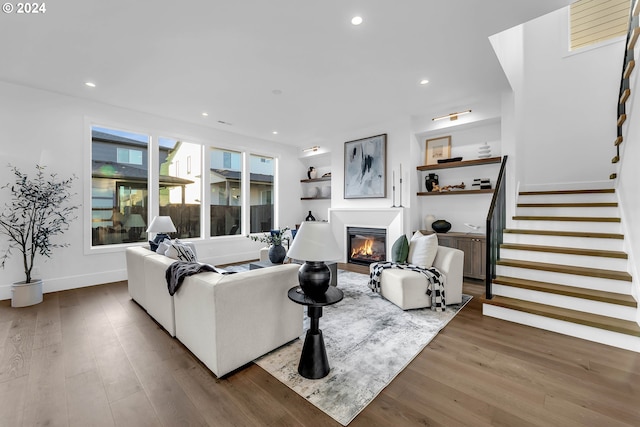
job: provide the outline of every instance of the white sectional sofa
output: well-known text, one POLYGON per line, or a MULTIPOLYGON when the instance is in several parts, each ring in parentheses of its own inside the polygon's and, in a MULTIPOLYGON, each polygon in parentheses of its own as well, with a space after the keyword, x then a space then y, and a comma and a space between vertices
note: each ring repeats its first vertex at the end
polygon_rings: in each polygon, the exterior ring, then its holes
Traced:
POLYGON ((287 296, 287 290, 298 284, 298 264, 289 264, 226 275, 210 272, 200 273, 186 278, 174 296, 169 295, 165 275, 165 271, 175 260, 141 247, 130 247, 126 252, 129 292, 131 297, 151 315, 170 334, 178 339, 218 377, 225 375, 264 354, 301 336, 303 331, 303 307, 290 301, 287 296))

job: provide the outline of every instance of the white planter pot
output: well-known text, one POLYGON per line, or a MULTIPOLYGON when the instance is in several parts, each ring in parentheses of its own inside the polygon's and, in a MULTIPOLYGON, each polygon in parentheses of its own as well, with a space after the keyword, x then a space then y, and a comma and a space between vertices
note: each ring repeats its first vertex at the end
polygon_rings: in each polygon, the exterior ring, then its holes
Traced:
POLYGON ((13 284, 11 289, 12 295, 12 300, 11 307, 24 307, 34 305, 43 302, 43 281, 35 278, 31 283, 19 282, 13 284))

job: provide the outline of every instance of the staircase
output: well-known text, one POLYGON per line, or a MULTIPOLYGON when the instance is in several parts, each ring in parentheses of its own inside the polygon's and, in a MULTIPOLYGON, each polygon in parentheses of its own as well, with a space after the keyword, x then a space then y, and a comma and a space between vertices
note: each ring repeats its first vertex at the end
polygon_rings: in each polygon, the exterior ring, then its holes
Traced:
POLYGON ((496 262, 496 276, 492 282, 493 299, 483 299, 483 314, 490 316, 634 351, 640 352, 640 327, 636 321, 638 309, 636 300, 631 295, 631 278, 627 266, 627 255, 623 250, 624 237, 622 233, 615 189, 525 192, 519 193, 516 214, 513 218, 515 227, 503 231, 503 242, 500 246, 499 258, 496 262))

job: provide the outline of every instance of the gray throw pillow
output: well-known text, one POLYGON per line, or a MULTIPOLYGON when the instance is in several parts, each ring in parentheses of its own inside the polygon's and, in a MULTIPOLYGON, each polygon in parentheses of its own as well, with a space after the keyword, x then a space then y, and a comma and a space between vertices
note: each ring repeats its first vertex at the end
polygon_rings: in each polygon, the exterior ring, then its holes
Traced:
POLYGON ((397 239, 394 243, 392 247, 392 261, 399 263, 406 263, 407 261, 409 250, 409 244, 405 234, 397 239))

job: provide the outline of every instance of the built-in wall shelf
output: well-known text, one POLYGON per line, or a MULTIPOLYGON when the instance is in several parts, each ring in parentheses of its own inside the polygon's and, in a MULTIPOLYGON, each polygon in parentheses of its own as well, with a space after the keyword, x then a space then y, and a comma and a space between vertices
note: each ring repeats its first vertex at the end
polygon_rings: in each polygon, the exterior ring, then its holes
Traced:
POLYGON ((445 195, 476 194, 481 194, 492 193, 495 191, 492 189, 483 189, 481 190, 457 190, 438 192, 440 191, 424 192, 418 192, 417 195, 420 196, 438 196, 445 195))
MULTIPOLYGON (((436 170, 441 169, 456 168, 470 166, 483 165, 496 163, 500 163, 502 159, 500 156, 481 159, 479 159, 464 161, 451 162, 428 165, 417 166, 417 170, 421 171, 436 170)), ((479 190, 475 190, 472 192, 476 192, 479 190)))
POLYGON ((329 197, 323 197, 319 196, 321 197, 302 197, 301 200, 329 200, 331 199, 330 195, 329 197))
POLYGON ((301 179, 300 182, 304 183, 308 183, 325 181, 329 181, 331 180, 331 176, 327 176, 329 177, 323 177, 311 179, 301 179))

